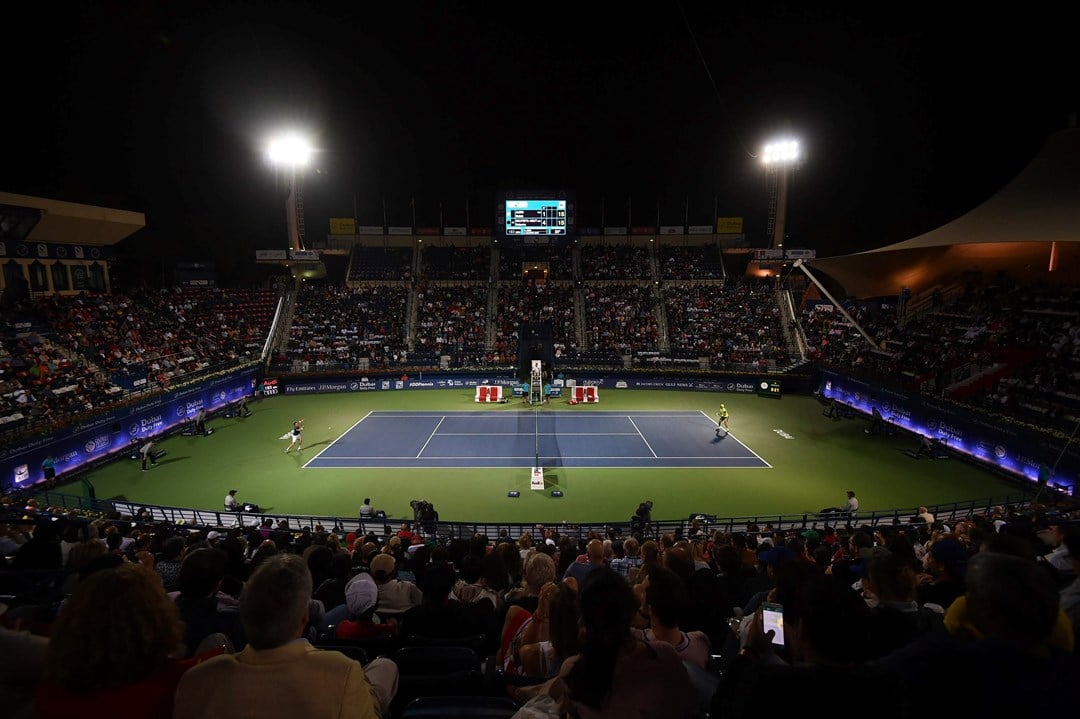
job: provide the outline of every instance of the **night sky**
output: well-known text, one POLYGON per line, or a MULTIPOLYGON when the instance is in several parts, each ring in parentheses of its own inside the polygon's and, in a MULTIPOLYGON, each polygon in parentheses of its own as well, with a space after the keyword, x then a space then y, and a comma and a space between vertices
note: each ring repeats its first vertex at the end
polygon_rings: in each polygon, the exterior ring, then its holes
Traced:
POLYGON ((177 258, 216 260, 228 266, 249 259, 256 248, 285 247, 283 182, 262 156, 268 136, 281 127, 306 129, 320 151, 304 180, 308 238, 324 236, 329 216, 359 216, 361 224, 382 224, 384 200, 389 224, 410 225, 414 199, 418 225, 437 225, 440 201, 446 225, 464 225, 467 200, 472 226, 492 225, 497 189, 564 188, 576 192, 581 225, 620 225, 633 224, 663 224, 710 224, 713 213, 744 216, 751 239, 763 246, 768 198, 758 155, 766 138, 785 132, 801 138, 807 158, 794 177, 788 215, 789 247, 814 247, 822 256, 850 252, 907 239, 966 213, 1006 184, 1079 107, 1069 19, 1019 5, 1000 18, 982 9, 944 17, 945 4, 892 6, 888 15, 875 4, 822 9, 764 2, 695 3, 665 1, 636 3, 349 2, 311 3, 164 2, 38 3, 23 7, 18 25, 7 24, 2 56, 6 72, 5 141, 0 190, 146 212, 148 227, 130 243, 177 258))

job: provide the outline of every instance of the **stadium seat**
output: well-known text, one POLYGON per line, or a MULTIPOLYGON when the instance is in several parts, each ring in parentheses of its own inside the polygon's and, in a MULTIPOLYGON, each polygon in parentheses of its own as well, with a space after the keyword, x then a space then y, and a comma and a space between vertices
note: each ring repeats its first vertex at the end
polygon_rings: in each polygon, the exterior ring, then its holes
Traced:
POLYGON ((399 670, 399 689, 394 701, 395 715, 400 715, 400 709, 419 697, 468 696, 481 694, 483 689, 483 675, 479 656, 472 648, 449 646, 404 646, 393 653, 392 658, 399 670))
POLYGON ((366 665, 370 660, 368 653, 361 647, 356 644, 346 643, 323 643, 319 642, 316 646, 320 649, 330 651, 336 651, 341 653, 348 657, 357 661, 362 665, 366 665))

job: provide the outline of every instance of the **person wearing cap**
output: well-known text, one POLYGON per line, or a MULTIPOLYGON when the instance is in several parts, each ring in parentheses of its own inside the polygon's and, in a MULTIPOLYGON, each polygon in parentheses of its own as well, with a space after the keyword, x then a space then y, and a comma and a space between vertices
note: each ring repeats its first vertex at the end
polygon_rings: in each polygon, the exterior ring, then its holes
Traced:
POLYGON ((335 632, 336 638, 362 640, 392 636, 398 634, 398 623, 396 618, 390 617, 383 623, 375 622, 375 612, 379 598, 378 587, 370 574, 362 573, 352 578, 346 586, 345 592, 349 618, 338 623, 335 632))
POLYGON ((920 583, 918 597, 920 604, 933 603, 947 610, 956 598, 964 595, 965 591, 964 575, 969 554, 968 550, 956 539, 947 537, 938 539, 932 543, 925 557, 925 565, 926 573, 919 575, 920 583))
POLYGON ((371 575, 378 588, 378 611, 381 617, 398 616, 422 603, 423 597, 421 590, 415 583, 399 580, 396 575, 397 563, 393 555, 385 552, 375 555, 371 560, 370 565, 371 575))

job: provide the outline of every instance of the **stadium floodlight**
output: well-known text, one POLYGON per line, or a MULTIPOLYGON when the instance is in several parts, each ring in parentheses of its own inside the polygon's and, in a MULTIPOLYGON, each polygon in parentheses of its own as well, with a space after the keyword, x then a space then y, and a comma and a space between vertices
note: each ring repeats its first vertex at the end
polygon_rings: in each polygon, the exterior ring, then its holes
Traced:
POLYGON ((298 179, 298 175, 307 165, 313 153, 310 143, 298 133, 285 133, 269 141, 267 155, 271 163, 277 168, 283 169, 287 174, 289 186, 289 193, 286 203, 286 217, 289 246, 291 250, 304 250, 304 234, 302 184, 298 179))
POLYGON ((794 165, 800 160, 800 146, 798 140, 789 138, 771 142, 766 145, 762 154, 762 161, 767 166, 794 165))
POLYGON ((769 173, 770 191, 769 232, 773 249, 782 249, 785 231, 788 188, 791 174, 803 159, 799 140, 789 137, 776 140, 766 144, 761 155, 762 161, 769 173))
POLYGON ((306 139, 297 134, 287 134, 271 140, 268 147, 268 157, 273 164, 292 168, 301 168, 306 166, 309 161, 313 151, 311 146, 306 139))

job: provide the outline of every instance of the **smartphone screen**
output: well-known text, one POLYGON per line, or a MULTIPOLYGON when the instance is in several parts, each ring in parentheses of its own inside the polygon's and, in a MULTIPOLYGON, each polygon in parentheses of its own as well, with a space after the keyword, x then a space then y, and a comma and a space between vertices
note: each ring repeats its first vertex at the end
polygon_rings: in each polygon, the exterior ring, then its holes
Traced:
POLYGON ((767 633, 769 631, 774 631, 774 636, 771 642, 775 645, 781 646, 785 644, 784 634, 783 613, 782 605, 773 603, 763 603, 762 608, 763 631, 767 633))

